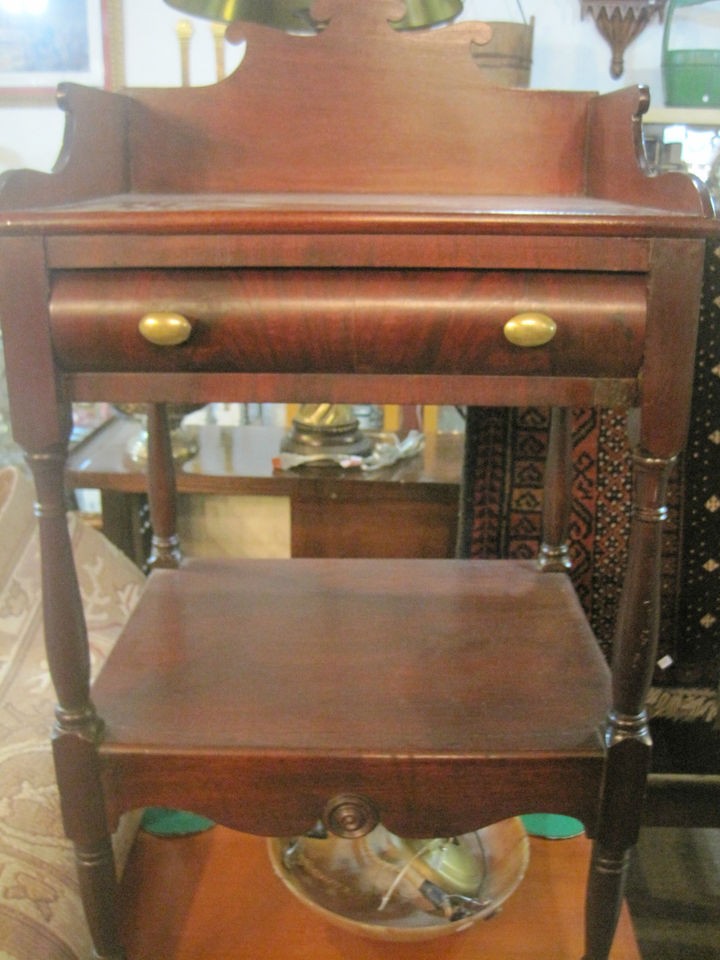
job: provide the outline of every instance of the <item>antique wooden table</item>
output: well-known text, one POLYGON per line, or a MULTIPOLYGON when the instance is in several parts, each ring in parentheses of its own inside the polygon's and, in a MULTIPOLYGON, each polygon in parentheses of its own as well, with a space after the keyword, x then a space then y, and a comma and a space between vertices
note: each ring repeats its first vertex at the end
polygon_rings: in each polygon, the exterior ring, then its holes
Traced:
POLYGON ((0 299, 14 431, 35 473, 42 543, 48 658, 59 701, 53 744, 67 832, 75 843, 86 913, 100 958, 122 957, 110 833, 121 812, 150 803, 196 810, 245 833, 301 834, 319 819, 345 837, 368 831, 379 819, 400 836, 452 836, 522 812, 550 810, 578 817, 595 840, 587 906, 585 958, 608 960, 629 852, 638 832, 650 749, 645 702, 656 646, 659 554, 667 477, 686 434, 705 237, 717 229, 709 199, 696 181, 680 173, 649 177, 641 149, 641 119, 650 99, 643 87, 606 95, 493 89, 483 85, 469 47, 488 38, 485 25, 467 24, 403 35, 391 28, 395 3, 321 0, 317 35, 299 38, 248 25, 246 57, 234 75, 212 88, 107 92, 69 86, 60 91, 69 131, 56 173, 12 173, 0 184, 0 299), (194 561, 177 570, 157 569, 90 697, 88 652, 64 515, 65 458, 71 401, 148 402, 152 440, 149 483, 159 568, 177 561, 164 411, 168 403, 253 402, 545 405, 555 408, 546 486, 546 535, 539 561, 384 560, 194 561), (627 407, 634 450, 633 528, 610 672, 565 577, 567 409, 575 405, 627 407))
MULTIPOLYGON (((286 429, 269 425, 231 426, 210 424, 190 427, 187 434, 199 445, 197 454, 177 468, 177 492, 185 496, 284 497, 289 499, 290 515, 289 547, 292 557, 346 556, 451 557, 455 551, 464 436, 460 433, 428 434, 420 454, 373 472, 331 467, 309 467, 285 471, 272 467, 286 429)), ((67 463, 69 485, 74 488, 92 488, 101 491, 103 531, 141 566, 148 558, 147 479, 144 470, 130 459, 127 453, 143 430, 139 423, 130 419, 119 418, 109 421, 71 450, 67 463)), ((179 503, 180 517, 191 515, 193 503, 183 504, 179 503)), ((232 537, 228 535, 227 548, 232 551, 232 537)))

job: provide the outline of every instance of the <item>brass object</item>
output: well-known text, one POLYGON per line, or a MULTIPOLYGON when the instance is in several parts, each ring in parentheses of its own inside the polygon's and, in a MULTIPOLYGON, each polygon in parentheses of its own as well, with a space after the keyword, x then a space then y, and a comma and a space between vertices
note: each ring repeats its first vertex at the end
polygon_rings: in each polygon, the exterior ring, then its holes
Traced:
POLYGON ((168 5, 187 14, 225 23, 240 21, 249 21, 290 31, 312 26, 309 10, 313 0, 164 0, 168 5))
POLYGON ((105 0, 103 7, 104 15, 105 35, 109 44, 109 88, 117 91, 125 85, 125 50, 124 27, 124 10, 123 6, 124 0, 105 0))
POLYGON ((302 404, 293 420, 291 432, 282 440, 281 451, 311 456, 324 454, 329 457, 346 455, 367 456, 372 452, 374 442, 361 431, 357 418, 348 404, 340 404, 322 403, 318 404, 302 404))
POLYGON ((581 18, 589 14, 594 20, 599 31, 611 47, 612 55, 610 69, 611 76, 616 80, 624 73, 624 55, 627 48, 645 28, 657 13, 658 23, 662 23, 666 0, 618 0, 610 3, 581 1, 581 18))
POLYGON ((364 797, 349 794, 335 797, 328 802, 325 808, 323 820, 328 830, 336 836, 345 839, 356 839, 366 836, 378 825, 380 820, 378 812, 374 805, 364 797))
MULTIPOLYGON (((199 447, 196 434, 184 429, 183 419, 190 413, 202 408, 203 404, 175 404, 168 407, 168 423, 173 463, 179 465, 193 458, 198 452, 199 447)), ((144 469, 148 461, 147 404, 127 402, 113 405, 116 410, 125 417, 132 418, 142 425, 140 432, 130 440, 126 451, 127 458, 134 466, 144 469)))
POLYGON ((176 25, 176 35, 179 43, 181 63, 181 82, 182 86, 188 86, 190 82, 190 44, 193 36, 194 30, 192 23, 188 20, 183 19, 178 21, 176 25))
MULTIPOLYGON (((288 31, 314 32, 322 26, 313 20, 310 11, 314 0, 164 0, 168 5, 187 14, 227 23, 238 21, 250 21, 288 31)), ((391 24, 398 29, 412 29, 431 26, 451 20, 461 12, 463 7, 462 0, 405 0, 406 11, 404 16, 391 24)))
POLYGON ((344 431, 350 426, 355 426, 356 421, 349 407, 344 404, 335 404, 324 403, 320 404, 302 404, 296 420, 308 428, 331 431, 335 430, 344 431))
POLYGON ((146 314, 141 318, 138 327, 140 333, 147 341, 158 346, 175 346, 185 343, 191 335, 193 328, 191 323, 184 315, 170 311, 154 311, 146 314))
POLYGON ((218 82, 225 78, 226 74, 225 51, 225 35, 227 28, 225 24, 216 22, 211 25, 211 32, 213 39, 213 44, 215 60, 216 76, 218 82))
POLYGON ((506 339, 514 345, 525 348, 545 345, 553 339, 557 330, 557 325, 551 317, 541 312, 535 311, 528 311, 516 315, 506 322, 503 329, 506 339))

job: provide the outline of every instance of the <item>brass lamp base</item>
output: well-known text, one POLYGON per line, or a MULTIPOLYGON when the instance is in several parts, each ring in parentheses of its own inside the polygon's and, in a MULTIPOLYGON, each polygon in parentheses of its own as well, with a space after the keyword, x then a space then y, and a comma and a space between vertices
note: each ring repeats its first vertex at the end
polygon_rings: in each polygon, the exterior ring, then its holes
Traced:
POLYGON ((369 455, 373 449, 373 441, 364 435, 348 404, 305 404, 301 406, 297 416, 293 419, 291 431, 281 441, 281 451, 307 456, 325 455, 329 457, 354 455, 363 457, 369 455))
MULTIPOLYGON (((186 415, 199 409, 203 405, 187 404, 185 405, 171 405, 168 411, 168 422, 173 462, 177 465, 187 462, 197 454, 199 449, 196 436, 185 429, 182 422, 186 415)), ((115 409, 124 416, 134 419, 143 425, 141 432, 130 441, 126 452, 127 458, 134 467, 146 468, 148 459, 148 434, 146 426, 146 404, 121 403, 114 405, 115 409)))

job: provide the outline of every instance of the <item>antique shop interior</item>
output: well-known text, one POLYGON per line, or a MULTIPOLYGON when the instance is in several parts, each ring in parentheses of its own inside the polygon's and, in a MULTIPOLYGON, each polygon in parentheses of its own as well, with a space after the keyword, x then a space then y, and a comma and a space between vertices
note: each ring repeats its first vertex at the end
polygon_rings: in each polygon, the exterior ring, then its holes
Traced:
MULTIPOLYGON (((178 492, 177 549, 188 558, 536 558, 543 544, 543 486, 553 415, 546 405, 471 407, 462 403, 309 403, 300 395, 292 402, 206 402, 168 404, 169 436, 178 492)), ((123 926, 129 960, 233 959, 462 960, 580 960, 589 841, 578 819, 537 810, 476 832, 468 843, 385 839, 405 864, 386 884, 381 909, 411 887, 457 883, 452 900, 478 909, 465 930, 395 928, 390 911, 368 936, 364 882, 374 884, 383 849, 356 863, 361 891, 347 891, 316 846, 330 842, 306 835, 280 852, 197 813, 160 806, 139 811, 117 839, 123 926), (304 886, 283 873, 289 862, 306 864, 310 881, 304 886), (467 872, 483 872, 483 894, 467 894, 467 872), (347 894, 353 909, 334 916, 332 904, 347 894)), ((647 704, 654 747, 651 780, 658 795, 630 857, 625 899, 610 960, 720 960, 720 232, 707 231, 688 438, 670 476, 660 570, 659 641, 647 704)), ((644 84, 651 93, 641 132, 647 176, 683 171, 701 181, 712 203, 720 206, 720 0, 396 0, 353 0, 395 11, 393 29, 412 35, 473 21, 490 22, 493 39, 471 50, 480 86, 541 91, 592 91, 603 95, 644 84)), ((203 88, 242 71, 248 43, 227 24, 240 20, 312 43, 324 10, 344 0, 0 0, 0 206, 6 172, 28 168, 50 174, 62 156, 66 114, 55 105, 56 84, 67 81, 115 91, 127 88, 203 88)), ((14 960, 88 960, 92 955, 71 849, 64 838, 50 750, 54 695, 43 645, 42 592, 33 484, 23 451, 14 439, 0 339, 0 958, 14 960)), ((143 403, 74 401, 69 453, 65 466, 66 504, 88 623, 93 671, 99 670, 151 573, 153 542, 147 488, 151 420, 143 403)), ((629 536, 631 476, 625 410, 573 408, 569 575, 603 653, 609 658, 629 536)), ((521 162, 542 167, 544 160, 528 137, 521 162)))

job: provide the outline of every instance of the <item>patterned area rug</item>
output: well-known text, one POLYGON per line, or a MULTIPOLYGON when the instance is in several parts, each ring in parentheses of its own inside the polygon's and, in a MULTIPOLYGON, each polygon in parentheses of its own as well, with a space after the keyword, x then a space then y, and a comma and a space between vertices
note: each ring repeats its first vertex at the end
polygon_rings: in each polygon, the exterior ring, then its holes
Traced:
MULTIPOLYGON (((16 468, 0 469, 0 960, 84 960, 90 956, 89 936, 82 912, 74 855, 63 833, 50 744, 50 731, 55 700, 44 649, 38 537, 33 509, 34 491, 29 479, 16 468)), ((88 617, 90 650, 94 673, 100 669, 140 594, 144 580, 139 571, 99 533, 71 515, 70 532, 88 617)), ((134 837, 138 817, 125 818, 116 838, 119 862, 123 862, 134 837)))
MULTIPOLYGON (((654 715, 675 719, 712 721, 717 719, 717 693, 720 674, 720 246, 708 245, 705 288, 701 316, 690 434, 687 452, 675 470, 669 492, 670 514, 665 533, 662 563, 662 596, 659 662, 650 699, 654 715)), ((534 557, 541 541, 542 488, 548 433, 548 411, 543 409, 471 408, 468 412, 466 458, 458 549, 459 555, 475 557, 534 557)), ((574 584, 600 643, 608 656, 624 569, 629 527, 629 454, 623 412, 581 409, 573 412, 573 438, 575 469, 572 492, 571 531, 574 584)))

